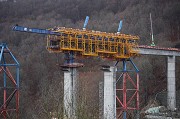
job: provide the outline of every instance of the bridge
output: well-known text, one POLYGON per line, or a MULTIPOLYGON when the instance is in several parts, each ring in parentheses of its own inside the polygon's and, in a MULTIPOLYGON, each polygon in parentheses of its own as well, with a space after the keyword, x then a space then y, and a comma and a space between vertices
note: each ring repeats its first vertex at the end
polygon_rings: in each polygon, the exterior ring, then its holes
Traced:
MULTIPOLYGON (((128 112, 133 110, 137 110, 137 118, 139 118, 139 79, 139 69, 132 60, 131 57, 135 57, 139 55, 153 55, 168 56, 168 67, 167 71, 168 85, 168 108, 174 111, 176 107, 175 86, 175 57, 180 55, 180 50, 175 48, 166 48, 151 46, 142 46, 138 45, 139 37, 120 33, 120 30, 122 26, 121 20, 117 33, 109 33, 91 30, 86 30, 88 16, 83 29, 76 29, 61 27, 57 27, 48 29, 44 29, 30 28, 17 25, 13 27, 14 32, 15 31, 43 34, 47 34, 47 44, 46 49, 51 53, 64 53, 65 57, 65 62, 62 66, 64 73, 64 112, 67 118, 76 118, 77 97, 76 96, 77 88, 76 86, 78 78, 77 71, 78 73, 78 67, 80 67, 84 64, 76 63, 74 61, 75 56, 88 57, 98 57, 107 58, 112 60, 116 62, 114 66, 102 66, 102 71, 104 71, 104 81, 103 104, 103 118, 112 119, 119 118, 123 117, 125 119, 128 112), (120 62, 123 64, 120 70, 116 68, 120 62), (120 76, 115 75, 117 71, 122 71, 120 76), (128 69, 128 64, 132 65, 133 70, 128 69), (134 77, 130 75, 129 71, 133 72, 134 77), (122 82, 120 86, 116 86, 121 82, 122 82), (126 85, 131 84, 130 88, 126 85), (134 91, 130 94, 128 92, 130 91, 134 91), (131 102, 135 102, 134 104, 131 102)), ((3 110, 1 112, 5 119, 6 119, 6 115, 5 110, 7 110, 6 106, 2 106, 3 110)), ((5 53, 4 49, 1 48, 1 54, 5 53)), ((4 100, 4 104, 5 102, 8 100, 4 100)), ((20 103, 16 102, 18 105, 20 103)))
POLYGON ((166 95, 168 95, 167 100, 167 107, 172 110, 175 110, 176 106, 176 84, 175 80, 176 82, 175 73, 175 57, 179 57, 180 55, 180 49, 176 48, 166 48, 160 47, 144 46, 139 46, 140 49, 139 54, 144 55, 149 55, 162 56, 166 56, 167 58, 167 90, 168 94, 166 95))
MULTIPOLYGON (((116 75, 117 70, 117 66, 105 66, 103 67, 104 75, 104 82, 103 105, 104 114, 104 116, 107 112, 109 115, 108 119, 113 118, 122 118, 127 116, 123 113, 122 107, 123 108, 125 107, 126 110, 132 110, 138 107, 139 107, 139 103, 136 103, 136 105, 132 105, 131 102, 134 98, 137 102, 139 101, 139 97, 138 93, 139 89, 139 77, 138 70, 134 63, 133 64, 131 60, 130 64, 132 64, 136 70, 134 71, 137 72, 135 81, 134 83, 134 79, 131 78, 130 74, 126 74, 128 71, 126 63, 123 61, 123 68, 124 66, 126 67, 121 69, 121 72, 124 72, 119 76, 116 75), (120 107, 115 106, 117 104, 114 97, 119 93, 123 94, 123 98, 120 99, 116 96, 117 103, 118 101, 120 106, 120 107), (120 79, 123 84, 125 84, 120 87, 117 87, 117 84, 120 79), (132 94, 133 89, 134 91, 132 96, 127 98, 128 93, 130 90, 132 94), (126 87, 127 83, 131 85, 131 89, 126 87), (122 110, 120 111, 117 110, 122 110)), ((139 51, 139 55, 148 55, 163 56, 167 57, 167 83, 168 81, 167 88, 168 95, 167 98, 167 108, 173 111, 176 109, 176 99, 175 72, 175 57, 180 56, 180 50, 176 48, 164 48, 164 47, 140 45, 141 46, 138 46, 139 51)), ((139 117, 138 113, 136 118, 140 118, 139 117)))

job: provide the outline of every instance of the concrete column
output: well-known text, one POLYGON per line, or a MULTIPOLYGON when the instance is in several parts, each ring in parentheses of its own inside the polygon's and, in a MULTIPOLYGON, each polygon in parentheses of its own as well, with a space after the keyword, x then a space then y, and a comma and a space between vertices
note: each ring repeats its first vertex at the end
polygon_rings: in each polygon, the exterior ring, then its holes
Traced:
POLYGON ((167 105, 168 109, 173 110, 171 111, 175 110, 176 106, 176 92, 175 77, 175 56, 168 56, 167 67, 167 81, 168 79, 167 84, 167 88, 168 92, 167 97, 167 105))
POLYGON ((104 119, 116 119, 116 72, 114 67, 110 67, 108 72, 108 70, 106 71, 104 71, 104 108, 103 113, 104 119))
POLYGON ((104 112, 103 114, 104 110, 104 81, 100 81, 102 82, 99 82, 99 119, 105 119, 103 118, 104 112))
POLYGON ((73 92, 72 97, 73 95, 72 100, 73 98, 72 102, 73 100, 72 105, 73 111, 74 119, 76 119, 75 116, 76 118, 77 104, 77 95, 78 91, 77 93, 78 86, 78 82, 77 84, 78 80, 76 79, 78 79, 78 75, 77 68, 71 68, 72 72, 71 70, 72 74, 71 72, 72 76, 73 90, 73 92))
POLYGON ((77 90, 76 92, 77 86, 77 68, 68 68, 68 70, 66 71, 64 71, 64 112, 65 118, 72 119, 72 118, 74 119, 75 118, 76 104, 76 100, 77 90))

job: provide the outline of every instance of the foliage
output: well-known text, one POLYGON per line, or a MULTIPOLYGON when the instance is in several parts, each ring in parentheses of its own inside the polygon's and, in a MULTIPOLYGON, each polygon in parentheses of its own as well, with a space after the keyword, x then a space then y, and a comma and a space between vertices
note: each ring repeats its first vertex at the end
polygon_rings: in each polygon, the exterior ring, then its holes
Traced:
MULTIPOLYGON (((55 112, 62 113, 63 79, 63 73, 60 69, 59 64, 63 64, 63 54, 51 54, 46 51, 45 46, 46 44, 45 37, 41 35, 15 32, 11 30, 13 25, 17 24, 30 27, 41 28, 50 28, 56 26, 62 26, 76 28, 82 28, 85 16, 90 15, 90 20, 87 29, 99 30, 109 32, 117 32, 119 20, 123 19, 123 27, 121 32, 126 34, 139 35, 141 39, 140 44, 150 45, 150 30, 149 13, 152 12, 154 35, 156 45, 171 47, 178 42, 180 33, 178 29, 180 25, 179 18, 179 12, 180 4, 179 0, 110 0, 16 0, 16 2, 9 1, 7 2, 0 2, 0 36, 1 34, 0 42, 6 42, 21 64, 21 86, 20 93, 21 91, 20 104, 20 118, 25 119, 49 119, 51 115, 49 112, 55 112)), ((80 87, 81 91, 78 114, 81 118, 85 119, 85 117, 88 119, 98 118, 98 104, 99 100, 98 95, 100 77, 99 64, 107 64, 110 62, 95 58, 90 58, 84 61, 85 67, 79 71, 84 72, 88 72, 92 70, 96 72, 90 73, 86 73, 88 75, 80 74, 80 79, 81 83, 80 87), (97 74, 95 78, 91 77, 94 73, 97 74)), ((135 59, 141 71, 141 84, 142 91, 146 88, 145 85, 149 84, 146 90, 148 95, 152 97, 155 92, 159 91, 157 87, 163 88, 167 87, 160 82, 166 80, 165 69, 161 63, 162 61, 154 57, 148 57, 144 58, 140 57, 141 60, 135 59), (151 87, 156 87, 153 92, 151 87)), ((178 78, 178 83, 180 79, 178 78)))

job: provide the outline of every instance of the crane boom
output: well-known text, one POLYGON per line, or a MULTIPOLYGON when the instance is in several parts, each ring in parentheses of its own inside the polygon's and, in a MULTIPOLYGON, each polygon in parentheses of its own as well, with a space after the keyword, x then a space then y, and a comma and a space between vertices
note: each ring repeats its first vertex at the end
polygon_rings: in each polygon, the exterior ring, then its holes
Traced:
POLYGON ((53 35, 61 35, 61 33, 59 32, 57 32, 49 30, 44 29, 32 28, 25 27, 16 25, 16 26, 13 27, 12 30, 17 31, 24 32, 35 33, 40 34, 53 35))

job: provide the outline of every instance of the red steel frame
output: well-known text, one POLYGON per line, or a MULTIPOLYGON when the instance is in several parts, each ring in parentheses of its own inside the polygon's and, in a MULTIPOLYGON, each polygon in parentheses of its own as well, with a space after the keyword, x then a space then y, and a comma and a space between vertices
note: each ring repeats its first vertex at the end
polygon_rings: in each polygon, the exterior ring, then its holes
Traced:
POLYGON ((122 73, 118 79, 116 83, 116 95, 117 105, 119 105, 119 107, 116 107, 117 113, 117 119, 122 119, 123 116, 123 119, 126 119, 127 113, 133 110, 136 110, 137 112, 137 116, 139 116, 139 84, 139 71, 135 65, 132 61, 131 59, 127 60, 123 60, 123 68, 122 73), (130 62, 134 68, 136 70, 127 70, 127 62, 130 62), (135 80, 132 79, 129 72, 131 72, 135 74, 135 80), (122 85, 120 85, 120 81, 122 81, 122 85), (127 87, 130 86, 131 86, 131 88, 127 87), (133 102, 134 100, 135 104, 133 102), (131 90, 131 94, 130 92, 131 90), (118 95, 119 94, 121 95, 118 95))
POLYGON ((0 44, 0 73, 2 77, 1 77, 3 80, 3 87, 0 87, 0 88, 4 90, 0 93, 1 94, 3 92, 3 102, 4 103, 0 104, 0 117, 4 119, 10 118, 14 118, 18 119, 19 117, 19 64, 18 62, 8 48, 6 44, 2 43, 4 44, 0 44), (16 73, 17 74, 9 72, 11 71, 9 70, 15 67, 16 73), (7 63, 9 61, 11 61, 11 63, 7 63), (6 57, 8 61, 6 62, 6 57), (12 103, 14 103, 13 100, 15 101, 15 104, 12 103), (9 55, 10 57, 6 56, 9 55), (13 113, 14 111, 15 113, 15 114, 13 113))

